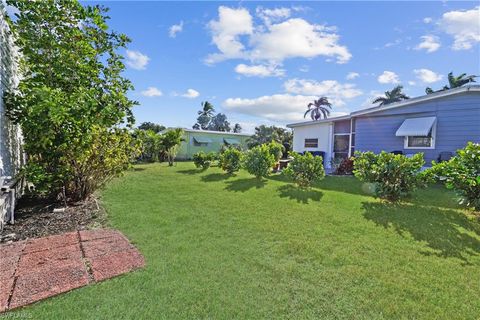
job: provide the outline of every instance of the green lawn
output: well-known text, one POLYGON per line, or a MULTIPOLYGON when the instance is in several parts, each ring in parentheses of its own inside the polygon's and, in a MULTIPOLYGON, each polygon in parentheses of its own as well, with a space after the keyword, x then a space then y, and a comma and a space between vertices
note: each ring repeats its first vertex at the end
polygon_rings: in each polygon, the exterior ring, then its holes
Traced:
POLYGON ((454 195, 440 187, 419 191, 414 199, 394 206, 382 203, 363 191, 361 183, 350 177, 328 177, 309 191, 298 190, 283 177, 277 175, 259 182, 244 172, 230 178, 215 167, 203 172, 195 169, 192 163, 179 163, 171 168, 162 164, 140 165, 109 185, 103 193, 103 202, 108 211, 111 224, 126 234, 139 248, 146 257, 146 269, 74 291, 18 311, 21 316, 48 319, 125 319, 250 319, 254 318, 367 319, 478 319, 480 312, 480 223, 457 206, 454 195))

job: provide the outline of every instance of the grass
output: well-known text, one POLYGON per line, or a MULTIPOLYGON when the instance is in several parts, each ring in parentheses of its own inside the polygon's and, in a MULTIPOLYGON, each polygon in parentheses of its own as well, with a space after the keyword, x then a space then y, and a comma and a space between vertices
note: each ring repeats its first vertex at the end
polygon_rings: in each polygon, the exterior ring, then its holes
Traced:
POLYGON ((282 319, 477 319, 480 313, 480 223, 466 211, 458 208, 453 194, 438 186, 417 192, 415 197, 397 205, 385 204, 371 197, 356 179, 348 177, 328 177, 310 190, 300 190, 278 175, 259 181, 242 171, 237 176, 228 176, 215 167, 201 172, 190 163, 180 163, 175 167, 156 164, 138 166, 123 177, 112 182, 102 194, 112 225, 126 234, 146 256, 146 269, 65 294, 6 315, 48 319, 178 319, 247 319, 259 318, 282 319))

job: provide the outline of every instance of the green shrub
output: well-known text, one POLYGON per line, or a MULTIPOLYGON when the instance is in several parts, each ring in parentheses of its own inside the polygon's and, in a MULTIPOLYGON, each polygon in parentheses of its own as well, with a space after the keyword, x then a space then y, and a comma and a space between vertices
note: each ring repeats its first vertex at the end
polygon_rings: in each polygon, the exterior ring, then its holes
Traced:
POLYGON ((196 167, 206 169, 210 167, 211 163, 210 156, 203 151, 202 151, 195 153, 193 156, 193 161, 196 167))
POLYGON ((325 175, 323 164, 323 158, 320 156, 313 156, 311 153, 307 152, 303 155, 291 151, 290 156, 294 158, 289 162, 287 169, 282 170, 286 175, 293 179, 294 182, 299 186, 303 188, 310 187, 312 183, 316 181, 321 180, 325 175))
POLYGON ((354 162, 354 173, 356 177, 362 181, 375 184, 375 196, 386 199, 390 201, 395 201, 407 196, 418 187, 424 185, 424 180, 420 170, 424 163, 423 154, 419 153, 410 158, 403 155, 397 155, 383 151, 379 154, 375 154, 371 152, 356 152, 354 162))
POLYGON ((241 166, 242 152, 236 148, 232 147, 232 148, 225 149, 223 153, 220 156, 220 160, 219 160, 221 168, 228 173, 231 174, 235 172, 240 171, 239 170, 241 166))
POLYGON ((259 178, 268 176, 272 168, 275 163, 275 158, 270 152, 268 145, 265 144, 255 147, 246 152, 243 163, 245 169, 251 174, 259 178))
POLYGON ((465 148, 457 151, 457 155, 445 162, 434 164, 432 168, 427 171, 429 176, 434 178, 435 180, 444 182, 447 188, 455 190, 460 197, 460 204, 473 208, 477 211, 480 211, 480 144, 469 142, 465 148))
POLYGON ((267 145, 271 154, 274 156, 275 162, 278 162, 282 156, 284 149, 283 145, 280 144, 280 143, 273 141, 267 144, 267 145))

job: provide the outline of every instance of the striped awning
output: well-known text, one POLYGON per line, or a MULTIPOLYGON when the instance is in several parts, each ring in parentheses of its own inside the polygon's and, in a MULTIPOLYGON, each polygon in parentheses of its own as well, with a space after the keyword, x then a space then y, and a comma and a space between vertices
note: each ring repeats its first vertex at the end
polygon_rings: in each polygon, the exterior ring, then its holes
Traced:
POLYGON ((436 120, 436 117, 423 117, 419 118, 414 118, 406 119, 398 129, 396 132, 396 136, 429 136, 430 132, 436 120))

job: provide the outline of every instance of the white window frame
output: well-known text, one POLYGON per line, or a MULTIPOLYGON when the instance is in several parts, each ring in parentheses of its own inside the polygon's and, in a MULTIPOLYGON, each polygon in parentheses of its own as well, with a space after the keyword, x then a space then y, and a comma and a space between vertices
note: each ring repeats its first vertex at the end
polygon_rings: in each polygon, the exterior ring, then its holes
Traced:
POLYGON ((430 150, 435 149, 436 135, 436 120, 432 127, 431 132, 431 146, 429 147, 409 147, 408 144, 408 138, 413 136, 405 136, 404 139, 404 149, 412 150, 413 149, 430 150))
POLYGON ((318 149, 319 139, 317 138, 305 138, 304 141, 304 148, 314 149, 318 149), (306 144, 306 140, 316 140, 316 147, 307 147, 306 144))
POLYGON ((334 134, 333 135, 333 141, 332 145, 333 155, 335 158, 335 154, 338 153, 347 153, 347 157, 350 157, 351 149, 351 133, 336 133, 334 134), (349 138, 349 144, 348 151, 346 152, 335 152, 335 136, 348 136, 349 138))

